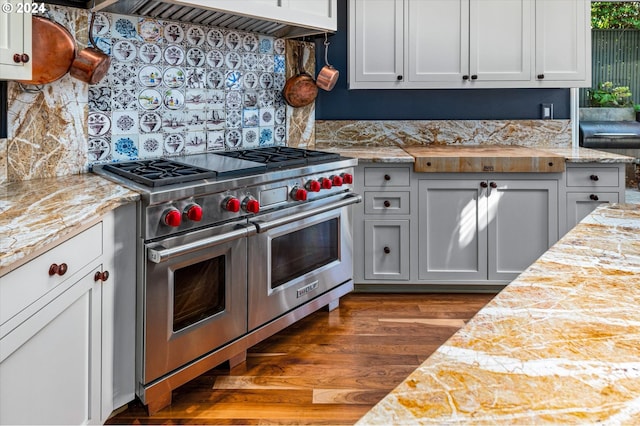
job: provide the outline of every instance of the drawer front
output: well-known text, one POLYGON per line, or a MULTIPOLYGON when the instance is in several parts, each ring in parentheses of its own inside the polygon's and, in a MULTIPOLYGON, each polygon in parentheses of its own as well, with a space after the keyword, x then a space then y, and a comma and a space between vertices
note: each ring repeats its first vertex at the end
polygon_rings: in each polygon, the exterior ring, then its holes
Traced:
POLYGON ((75 236, 0 278, 0 324, 4 324, 8 320, 37 300, 60 285, 102 254, 103 250, 103 239, 102 222, 75 236), (49 275, 50 268, 54 264, 58 265, 59 271, 62 264, 66 264, 66 272, 62 275, 56 273, 49 275))
POLYGON ((364 185, 369 187, 370 186, 383 188, 387 187, 410 186, 410 170, 408 167, 396 168, 389 167, 389 168, 366 167, 364 171, 364 185))
POLYGON ((364 204, 365 214, 403 215, 410 214, 410 192, 365 192, 364 204))
POLYGON ((606 203, 615 203, 619 202, 618 192, 572 192, 567 194, 567 221, 568 229, 572 228, 601 204, 606 203))
POLYGON ((372 280, 409 280, 409 220, 365 220, 365 248, 364 252, 365 268, 365 279, 372 280))
POLYGON ((587 168, 567 168, 567 187, 617 187, 619 184, 619 169, 616 167, 591 167, 587 168))

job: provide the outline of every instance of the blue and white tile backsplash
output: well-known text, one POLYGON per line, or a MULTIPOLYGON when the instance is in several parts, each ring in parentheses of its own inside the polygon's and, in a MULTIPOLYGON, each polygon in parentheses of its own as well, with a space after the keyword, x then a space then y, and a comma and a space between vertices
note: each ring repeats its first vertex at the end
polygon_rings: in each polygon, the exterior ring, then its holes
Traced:
POLYGON ((106 77, 96 85, 89 86, 88 145, 88 162, 117 161, 229 149, 247 148, 278 144, 285 145, 287 136, 286 121, 287 108, 281 93, 286 81, 285 40, 247 32, 161 20, 103 13, 98 13, 94 25, 94 36, 97 46, 112 56, 112 64, 106 77))

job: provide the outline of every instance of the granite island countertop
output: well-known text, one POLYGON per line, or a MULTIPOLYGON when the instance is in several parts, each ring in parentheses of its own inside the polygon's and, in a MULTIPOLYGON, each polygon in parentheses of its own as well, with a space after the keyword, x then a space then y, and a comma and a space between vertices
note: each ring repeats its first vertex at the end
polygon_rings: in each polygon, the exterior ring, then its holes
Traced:
POLYGON ((124 187, 93 174, 92 173, 54 178, 28 180, 0 185, 0 261, 0 276, 5 274, 41 254, 55 245, 76 234, 96 222, 106 213, 122 205, 139 199, 139 194, 124 187))
POLYGON ((492 424, 640 423, 640 256, 640 204, 601 205, 503 290, 461 329, 436 351, 402 383, 359 420, 358 425, 457 424, 492 424))

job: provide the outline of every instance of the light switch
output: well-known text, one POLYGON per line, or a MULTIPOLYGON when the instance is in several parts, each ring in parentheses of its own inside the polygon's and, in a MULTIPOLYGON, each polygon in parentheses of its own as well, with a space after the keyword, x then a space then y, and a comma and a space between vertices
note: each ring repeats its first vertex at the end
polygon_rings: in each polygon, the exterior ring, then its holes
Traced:
POLYGON ((553 117, 553 104, 549 103, 550 104, 541 104, 542 106, 542 119, 552 119, 553 117))

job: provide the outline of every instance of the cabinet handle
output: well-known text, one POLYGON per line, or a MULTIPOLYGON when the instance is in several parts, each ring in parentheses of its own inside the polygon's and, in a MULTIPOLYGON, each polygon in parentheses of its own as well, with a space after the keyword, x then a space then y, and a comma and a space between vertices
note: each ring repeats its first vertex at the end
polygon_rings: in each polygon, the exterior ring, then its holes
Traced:
POLYGON ((389 254, 391 251, 391 249, 387 246, 386 245, 383 249, 383 250, 385 254, 389 254))
POLYGON ((385 208, 386 207, 387 208, 391 206, 391 203, 387 200, 385 200, 383 204, 385 208))
POLYGON ((401 75, 397 75, 397 81, 401 81, 403 80, 403 76, 401 75))
POLYGON ((463 74, 462 79, 466 81, 467 79, 468 81, 469 77, 468 75, 464 75, 463 74))
POLYGON ((471 75, 471 79, 473 80, 477 80, 478 76, 476 75, 471 75))
POLYGON ((107 281, 109 277, 109 272, 107 271, 102 271, 104 272, 97 271, 94 276, 94 281, 107 281))
POLYGON ((544 74, 538 74, 537 77, 539 79, 544 79, 544 74))
POLYGON ((491 182, 490 185, 490 187, 494 189, 497 188, 497 183, 495 182, 491 182))
POLYGON ((57 275, 62 276, 67 272, 68 268, 68 267, 66 263, 62 263, 59 265, 54 263, 50 265, 49 272, 49 276, 57 275))
POLYGON ((483 188, 487 188, 488 186, 487 182, 483 181, 480 184, 481 187, 483 188))
POLYGON ((589 197, 590 199, 594 201, 598 201, 599 199, 599 197, 597 195, 593 194, 592 193, 589 197))
POLYGON ((594 174, 590 175, 590 179, 593 181, 598 181, 599 179, 598 175, 592 175, 594 174))
POLYGON ((384 175, 384 180, 387 181, 391 180, 391 176, 387 174, 384 175))

